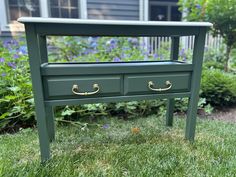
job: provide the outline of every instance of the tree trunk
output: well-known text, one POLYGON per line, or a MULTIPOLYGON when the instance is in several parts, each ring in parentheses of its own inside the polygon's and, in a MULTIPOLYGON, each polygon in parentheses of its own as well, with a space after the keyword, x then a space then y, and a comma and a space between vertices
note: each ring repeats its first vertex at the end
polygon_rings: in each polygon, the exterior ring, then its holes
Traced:
POLYGON ((232 47, 227 45, 226 54, 225 64, 224 69, 227 73, 229 69, 229 68, 228 64, 229 65, 230 54, 231 50, 232 47))

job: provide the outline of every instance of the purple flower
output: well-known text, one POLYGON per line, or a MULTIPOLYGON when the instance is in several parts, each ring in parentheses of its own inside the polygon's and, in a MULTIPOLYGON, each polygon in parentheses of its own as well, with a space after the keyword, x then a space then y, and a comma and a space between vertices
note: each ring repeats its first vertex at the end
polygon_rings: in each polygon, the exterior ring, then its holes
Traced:
POLYGON ((182 56, 186 55, 185 54, 185 50, 186 49, 182 48, 179 55, 182 56))
POLYGON ((110 39, 110 44, 115 44, 116 42, 117 41, 113 38, 110 39))
POLYGON ((104 124, 102 127, 102 128, 107 129, 109 128, 109 125, 108 124, 104 124))
POLYGON ((27 47, 25 46, 20 46, 18 50, 19 55, 20 54, 24 54, 23 55, 27 54, 27 47))
POLYGON ((138 39, 136 38, 128 38, 128 42, 134 45, 137 45, 138 43, 138 39))
POLYGON ((0 58, 0 62, 2 63, 6 60, 4 58, 0 58))
POLYGON ((15 39, 11 39, 9 40, 5 40, 3 43, 3 45, 4 47, 9 49, 15 46, 18 46, 19 44, 15 39))
POLYGON ((85 49, 84 52, 82 52, 83 55, 87 55, 91 53, 93 50, 89 49, 85 49))
POLYGON ((122 60, 118 57, 115 57, 113 61, 116 62, 120 62, 122 60))
POLYGON ((183 47, 180 52, 179 56, 183 58, 183 61, 186 61, 186 56, 185 49, 183 47))
POLYGON ((8 66, 9 66, 14 69, 16 69, 16 65, 14 63, 10 62, 8 62, 8 66))
POLYGON ((197 4, 194 6, 198 9, 201 9, 201 5, 197 4))
POLYGON ((92 48, 96 48, 97 47, 97 43, 95 42, 91 43, 90 45, 92 48))
POLYGON ((144 42, 143 43, 142 42, 140 46, 142 47, 145 47, 146 45, 146 43, 144 42))
POLYGON ((19 55, 15 54, 13 56, 14 60, 15 59, 19 58, 19 55))
POLYGON ((113 38, 110 39, 110 40, 106 42, 106 45, 110 46, 109 47, 107 51, 109 52, 113 49, 116 48, 116 40, 113 38))
POLYGON ((6 73, 2 73, 1 76, 4 77, 6 76, 6 73))
POLYGON ((100 61, 97 57, 96 60, 96 62, 99 62, 100 61))
POLYGON ((156 53, 153 54, 154 59, 157 59, 158 58, 158 54, 156 53))

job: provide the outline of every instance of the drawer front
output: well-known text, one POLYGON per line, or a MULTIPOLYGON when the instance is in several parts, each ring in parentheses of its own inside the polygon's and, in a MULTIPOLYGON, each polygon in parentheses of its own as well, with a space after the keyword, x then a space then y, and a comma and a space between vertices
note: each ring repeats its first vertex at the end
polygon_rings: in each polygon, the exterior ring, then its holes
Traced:
POLYGON ((124 78, 125 83, 124 84, 124 93, 125 95, 144 94, 160 94, 162 93, 185 92, 190 90, 190 83, 191 73, 168 73, 166 74, 152 74, 126 75, 124 78), (149 86, 149 84, 150 80, 151 82, 149 86))
POLYGON ((123 87, 121 76, 117 75, 113 75, 115 76, 88 76, 90 77, 84 76, 67 76, 53 77, 45 78, 44 81, 45 88, 46 98, 51 98, 55 99, 56 98, 69 98, 73 99, 73 98, 96 97, 114 95, 121 95, 123 90, 122 85, 123 87), (72 90, 73 85, 77 85, 79 87, 72 90), (94 84, 97 84, 98 87, 94 87, 94 84), (75 93, 72 92, 74 91, 75 93))

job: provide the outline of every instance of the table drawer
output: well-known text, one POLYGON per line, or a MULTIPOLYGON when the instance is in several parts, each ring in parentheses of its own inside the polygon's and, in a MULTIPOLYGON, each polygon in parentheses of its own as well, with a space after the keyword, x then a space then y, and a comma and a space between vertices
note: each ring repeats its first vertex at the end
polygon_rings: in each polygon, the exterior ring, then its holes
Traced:
POLYGON ((180 92, 185 92, 190 90, 190 85, 191 73, 168 73, 166 74, 146 74, 126 75, 124 78, 125 82, 124 87, 124 94, 126 95, 139 94, 154 94, 180 92))
POLYGON ((123 83, 120 75, 115 75, 111 76, 66 76, 48 77, 44 79, 45 91, 46 95, 45 96, 50 99, 51 98, 55 99, 55 97, 62 98, 74 98, 95 97, 103 96, 116 95, 121 95, 123 91, 123 83))

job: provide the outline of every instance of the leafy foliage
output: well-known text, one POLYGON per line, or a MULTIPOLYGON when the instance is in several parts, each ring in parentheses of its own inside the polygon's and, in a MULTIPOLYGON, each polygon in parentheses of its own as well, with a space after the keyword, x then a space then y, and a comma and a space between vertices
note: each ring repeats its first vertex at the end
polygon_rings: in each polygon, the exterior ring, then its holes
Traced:
POLYGON ((168 60, 170 53, 169 43, 164 44, 161 50, 157 53, 150 54, 150 48, 145 47, 146 45, 145 41, 141 39, 132 37, 127 38, 127 37, 112 38, 110 37, 72 37, 68 36, 56 37, 51 37, 51 35, 48 39, 48 44, 52 50, 49 50, 49 60, 52 62, 64 61, 65 62, 69 61, 72 62, 120 62, 137 61, 160 60, 168 60))
POLYGON ((1 55, 0 64, 1 77, 0 82, 0 127, 4 128, 4 127, 12 122, 14 122, 12 125, 16 124, 18 122, 23 122, 32 121, 34 116, 34 102, 32 96, 31 82, 29 70, 27 51, 26 47, 21 40, 16 41, 15 39, 5 41, 3 44, 0 44, 0 57, 1 55))
POLYGON ((225 106, 229 106, 236 103, 236 76, 234 75, 228 74, 223 72, 219 70, 212 69, 210 70, 204 70, 203 73, 201 87, 201 97, 207 98, 206 99, 207 103, 209 103, 213 106, 217 106, 220 107, 225 106))
POLYGON ((225 71, 228 71, 228 64, 231 51, 234 46, 235 48, 236 42, 236 0, 226 0, 228 1, 222 0, 180 0, 179 3, 181 6, 180 10, 185 11, 187 14, 186 19, 190 21, 208 21, 213 23, 213 34, 219 34, 223 37, 224 41, 227 46, 226 54, 225 59, 225 71))

